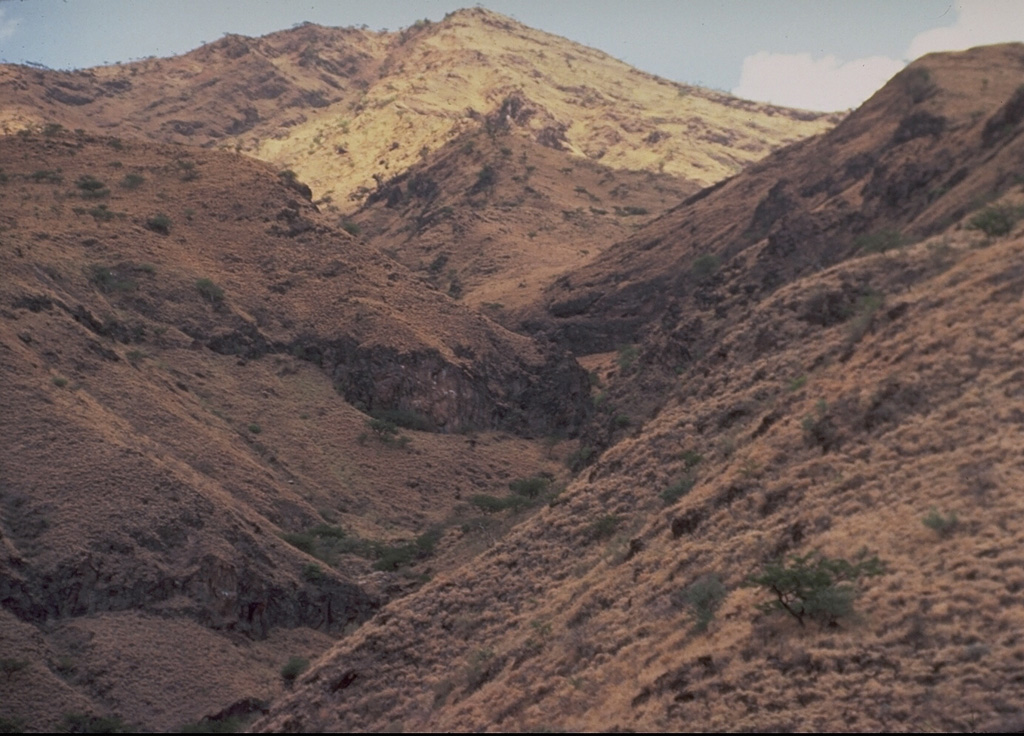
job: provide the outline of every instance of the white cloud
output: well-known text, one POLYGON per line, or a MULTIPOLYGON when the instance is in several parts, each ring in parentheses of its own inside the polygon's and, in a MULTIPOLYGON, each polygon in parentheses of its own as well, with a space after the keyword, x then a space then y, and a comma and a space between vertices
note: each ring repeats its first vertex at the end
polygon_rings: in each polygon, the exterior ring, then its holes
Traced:
POLYGON ((905 55, 909 61, 931 52, 963 50, 975 46, 1011 41, 1024 41, 1024 3, 1019 0, 972 0, 956 3, 957 17, 953 25, 932 29, 918 34, 912 41, 905 55))
POLYGON ((6 10, 0 8, 0 40, 4 40, 13 36, 18 25, 18 21, 14 19, 5 19, 6 10))
POLYGON ((731 93, 742 98, 759 100, 785 106, 821 110, 842 110, 857 106, 879 88, 904 66, 903 62, 882 56, 876 56, 845 62, 831 55, 815 60, 809 53, 795 54, 775 54, 763 51, 746 58, 743 63, 739 85, 731 93))
POLYGON ((955 4, 956 12, 948 14, 954 21, 949 25, 924 31, 913 38, 902 60, 879 56, 843 61, 831 55, 814 59, 809 53, 795 54, 778 54, 762 51, 744 58, 739 85, 731 91, 736 96, 788 106, 831 111, 857 107, 910 61, 932 51, 955 51, 981 45, 1011 41, 1024 41, 1024 0, 963 0, 955 4))

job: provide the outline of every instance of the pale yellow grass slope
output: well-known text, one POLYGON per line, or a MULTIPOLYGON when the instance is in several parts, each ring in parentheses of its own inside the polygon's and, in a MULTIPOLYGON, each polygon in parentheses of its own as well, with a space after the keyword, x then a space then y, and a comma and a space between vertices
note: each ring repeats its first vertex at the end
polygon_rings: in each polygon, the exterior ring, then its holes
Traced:
POLYGON ((613 169, 651 170, 678 175, 706 186, 732 174, 783 144, 829 129, 836 118, 743 101, 704 89, 682 85, 638 71, 604 53, 525 26, 491 11, 480 8, 456 12, 442 21, 390 35, 393 44, 379 74, 355 105, 330 107, 277 140, 261 140, 254 155, 294 168, 319 196, 329 195, 340 201, 357 187, 373 188, 375 175, 386 179, 418 161, 424 149, 431 150, 479 123, 478 117, 498 110, 510 95, 521 95, 535 111, 526 123, 533 136, 547 128, 572 155, 598 160, 613 169))
POLYGON ((525 524, 478 560, 394 604, 323 658, 258 728, 270 730, 394 729, 415 730, 964 730, 1011 727, 1021 719, 1024 609, 1021 605, 1024 467, 1018 450, 1024 440, 1024 376, 1018 359, 1024 346, 1024 239, 1019 225, 1011 237, 991 242, 978 233, 957 230, 896 253, 859 258, 778 290, 727 336, 720 351, 681 376, 677 393, 643 431, 612 448, 550 508, 525 524), (741 584, 770 559, 814 550, 851 560, 863 549, 882 558, 887 573, 865 581, 855 617, 833 628, 801 627, 784 613, 766 617, 754 608, 766 596, 741 584), (852 321, 823 329, 799 317, 810 298, 844 281, 870 285, 884 300, 852 321), (708 573, 717 575, 730 591, 706 633, 697 633, 680 593, 708 573), (693 491, 668 507, 658 495, 686 471, 686 452, 700 454, 693 491), (947 536, 921 523, 931 509, 958 522, 947 536), (778 335, 778 348, 757 353, 752 335, 766 325, 778 335), (828 426, 833 441, 825 452, 816 432, 828 426))

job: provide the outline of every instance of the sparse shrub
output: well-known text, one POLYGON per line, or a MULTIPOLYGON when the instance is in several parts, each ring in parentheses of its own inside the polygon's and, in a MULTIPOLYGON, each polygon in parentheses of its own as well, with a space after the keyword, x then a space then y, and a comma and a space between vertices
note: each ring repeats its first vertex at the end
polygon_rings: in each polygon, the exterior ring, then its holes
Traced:
POLYGON ((865 559, 866 553, 861 553, 859 561, 852 563, 840 558, 832 559, 813 552, 803 556, 791 555, 788 563, 778 562, 767 565, 760 574, 749 576, 743 584, 747 587, 761 587, 773 594, 774 599, 759 605, 764 612, 783 610, 795 617, 802 627, 806 618, 816 620, 823 626, 835 625, 839 618, 850 616, 853 612, 853 604, 858 592, 854 584, 863 576, 875 576, 884 573, 884 566, 876 556, 865 559))
POLYGON ((34 182, 39 183, 60 183, 62 180, 62 176, 59 171, 47 170, 41 169, 32 173, 29 178, 34 182))
POLYGON ((622 521, 620 516, 612 514, 608 514, 597 519, 590 524, 587 529, 587 536, 590 540, 595 541, 605 539, 612 536, 618 528, 622 521))
POLYGON ((875 314, 883 304, 883 296, 875 292, 869 292, 861 297, 858 301, 854 317, 847 328, 847 343, 851 346, 859 342, 871 327, 875 314))
POLYGON ((321 581, 324 576, 323 569, 317 563, 307 563, 302 570, 302 576, 305 581, 313 583, 321 581))
POLYGON ((361 227, 356 223, 352 221, 344 221, 342 224, 342 229, 348 233, 354 236, 360 235, 361 231, 361 227))
POLYGON ((517 495, 532 499, 538 497, 546 491, 551 482, 549 478, 542 476, 535 476, 527 478, 523 478, 512 481, 509 484, 510 489, 517 495))
POLYGON ((10 680, 13 675, 27 668, 29 664, 28 660, 9 658, 0 658, 0 673, 3 673, 6 679, 10 680))
POLYGON ((927 515, 922 519, 922 523, 927 527, 938 533, 941 536, 949 536, 955 531, 958 525, 958 519, 955 512, 950 513, 948 516, 944 516, 933 506, 927 515))
POLYGON ((695 484, 696 480, 695 474, 691 473, 687 473, 667 487, 659 496, 666 504, 671 505, 690 492, 695 484))
POLYGON ((103 717, 86 714, 65 713, 62 723, 64 732, 71 733, 125 733, 134 731, 119 717, 103 717))
POLYGON ((701 462, 703 458, 701 454, 692 450, 688 450, 683 452, 680 456, 688 470, 693 468, 701 462))
POLYGON ((169 235, 172 223, 170 217, 163 213, 159 213, 147 219, 145 225, 148 229, 159 234, 165 235, 169 235))
POLYGON ((101 204, 94 207, 88 208, 74 208, 74 213, 78 215, 87 214, 91 216, 98 222, 108 222, 119 216, 123 217, 124 213, 117 213, 109 209, 107 205, 101 204))
POLYGON ((567 466, 574 472, 578 472, 588 465, 592 461, 596 455, 596 450, 588 444, 581 447, 570 455, 566 460, 567 466))
POLYGON ((13 717, 0 716, 0 733, 22 733, 26 732, 26 723, 24 719, 13 717))
POLYGON ((143 350, 133 349, 126 354, 126 358, 132 365, 136 365, 147 357, 147 355, 143 350))
POLYGON ((1008 205, 991 205, 981 210, 970 219, 968 225, 970 229, 980 230, 990 237, 1000 237, 1009 234, 1016 223, 1022 215, 1022 208, 1008 205))
POLYGON ((417 537, 415 542, 390 546, 381 545, 377 547, 378 559, 374 566, 377 570, 392 571, 433 554, 435 546, 442 536, 443 528, 435 527, 417 537))
POLYGON ((90 267, 89 276, 89 280, 104 293, 121 292, 126 292, 134 290, 137 286, 135 282, 118 274, 117 271, 107 267, 96 265, 90 267))
POLYGON ((192 724, 187 724, 179 727, 178 732, 183 733, 235 733, 242 732, 246 726, 247 720, 238 716, 230 716, 223 718, 204 718, 197 722, 192 724))
POLYGON ((497 513, 509 509, 519 511, 532 505, 531 499, 518 495, 510 495, 502 498, 485 494, 477 494, 470 497, 469 502, 486 513, 497 513))
POLYGON ((639 354, 638 348, 633 345, 624 345, 619 347, 618 352, 617 361, 619 368, 623 371, 628 371, 634 364, 639 354))
POLYGON ((65 131, 64 127, 60 124, 56 123, 47 123, 43 125, 41 132, 44 137, 54 137, 63 134, 65 131))
POLYGON ((209 278, 204 278, 196 280, 195 285, 200 294, 212 304, 218 304, 223 300, 224 292, 222 288, 218 286, 209 278))
POLYGON ((52 380, 53 385, 59 388, 62 388, 68 385, 68 379, 61 376, 55 376, 52 380))
POLYGON ((701 633, 705 631, 713 618, 716 610, 724 600, 727 594, 727 590, 717 575, 709 574, 698 579, 680 593, 678 597, 679 602, 689 610, 694 620, 693 632, 701 633))
POLYGON ((82 198, 101 198, 109 195, 109 190, 103 182, 89 175, 85 175, 77 180, 76 185, 81 192, 82 198))
POLYGON ((287 686, 291 687, 298 676, 302 674, 309 666, 309 660, 301 657, 293 656, 289 660, 281 669, 281 676, 287 686))
POLYGON ((259 434, 263 431, 260 425, 256 423, 249 423, 248 428, 249 432, 255 434, 259 434))
POLYGON ((398 427, 420 431, 429 431, 434 428, 432 421, 425 415, 414 410, 406 409, 381 409, 373 412, 373 417, 398 427))
POLYGON ((140 187, 145 182, 145 178, 141 175, 137 173, 129 173, 121 180, 120 185, 123 188, 129 190, 134 190, 140 187))
POLYGON ((888 229, 858 237, 854 242, 854 246, 858 251, 866 253, 883 253, 893 249, 903 247, 906 243, 905 239, 899 231, 892 229, 888 229))
POLYGON ((720 264, 720 260, 715 254, 704 254, 696 258, 691 268, 694 277, 699 281, 704 281, 708 279, 716 273, 720 264))

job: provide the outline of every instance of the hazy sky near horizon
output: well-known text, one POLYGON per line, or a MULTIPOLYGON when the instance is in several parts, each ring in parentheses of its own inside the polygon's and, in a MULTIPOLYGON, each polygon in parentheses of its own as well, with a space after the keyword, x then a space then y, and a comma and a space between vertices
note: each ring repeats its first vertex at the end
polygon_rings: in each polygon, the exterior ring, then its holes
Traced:
POLYGON ((710 0, 485 0, 477 4, 465 0, 107 0, 0 0, 0 62, 41 64, 57 69, 80 68, 146 57, 178 55, 230 33, 258 36, 307 21, 330 26, 361 26, 397 30, 424 18, 436 21, 452 10, 476 4, 512 17, 528 25, 599 49, 636 67, 672 80, 725 90, 742 97, 809 109, 838 110, 856 107, 911 60, 931 51, 955 50, 1004 41, 1024 41, 1024 0, 710 0))

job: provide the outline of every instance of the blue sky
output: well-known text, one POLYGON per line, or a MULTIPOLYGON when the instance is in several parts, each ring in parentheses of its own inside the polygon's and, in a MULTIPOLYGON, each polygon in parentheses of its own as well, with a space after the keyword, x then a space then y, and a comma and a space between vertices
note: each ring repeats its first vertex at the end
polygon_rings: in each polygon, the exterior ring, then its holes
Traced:
MULTIPOLYGON (((1024 41, 1024 0, 669 0, 486 0, 478 4, 513 17, 526 24, 602 50, 637 67, 673 80, 716 88, 748 98, 813 109, 834 110, 855 107, 910 60, 930 51, 953 50, 1008 40, 1024 41)), ((0 0, 0 59, 12 63, 40 63, 53 68, 78 68, 145 57, 181 54, 228 32, 257 36, 307 21, 334 26, 365 26, 397 30, 423 18, 439 20, 448 12, 474 3, 462 0, 137 0, 0 0)))

